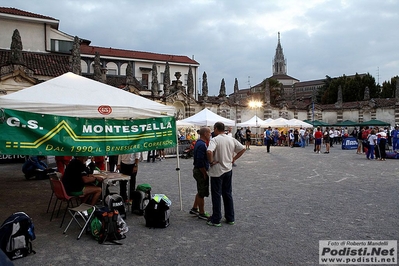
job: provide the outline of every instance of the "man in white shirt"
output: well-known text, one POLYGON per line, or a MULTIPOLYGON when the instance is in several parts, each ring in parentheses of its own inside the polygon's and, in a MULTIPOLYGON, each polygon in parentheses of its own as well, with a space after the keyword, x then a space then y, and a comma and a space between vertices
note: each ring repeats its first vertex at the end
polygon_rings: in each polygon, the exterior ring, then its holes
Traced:
POLYGON ((331 127, 329 131, 329 137, 330 147, 333 147, 334 139, 334 131, 332 127, 331 127))
POLYGON ((214 131, 215 137, 211 139, 207 151, 208 160, 210 164, 209 175, 211 179, 212 210, 213 212, 207 223, 209 225, 218 227, 222 226, 220 222, 222 218, 221 209, 221 197, 223 197, 224 208, 225 212, 226 223, 233 225, 235 223, 233 199, 232 194, 232 167, 236 160, 241 157, 245 151, 245 147, 235 139, 230 137, 225 134, 224 124, 218 121, 214 126, 214 131))

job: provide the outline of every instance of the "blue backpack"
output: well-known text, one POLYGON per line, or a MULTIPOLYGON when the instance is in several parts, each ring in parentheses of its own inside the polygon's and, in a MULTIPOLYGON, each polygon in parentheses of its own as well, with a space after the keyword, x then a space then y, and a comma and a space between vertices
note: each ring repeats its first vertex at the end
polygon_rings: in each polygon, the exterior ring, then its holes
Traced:
POLYGON ((0 247, 7 256, 12 260, 24 257, 32 253, 36 253, 32 248, 32 242, 35 238, 34 227, 32 220, 26 213, 22 212, 16 212, 6 219, 3 223, 0 228, 0 247))

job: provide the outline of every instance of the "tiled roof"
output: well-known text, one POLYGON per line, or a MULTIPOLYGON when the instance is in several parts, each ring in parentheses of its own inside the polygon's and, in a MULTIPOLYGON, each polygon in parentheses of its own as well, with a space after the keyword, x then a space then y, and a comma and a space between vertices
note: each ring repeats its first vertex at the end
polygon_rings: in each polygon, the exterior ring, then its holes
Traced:
POLYGON ((285 74, 274 74, 276 75, 272 75, 272 76, 268 78, 277 79, 282 79, 280 80, 286 79, 291 80, 295 80, 299 81, 299 80, 295 78, 285 74))
MULTIPOLYGON (((23 57, 25 66, 34 71, 35 75, 55 77, 59 76, 67 72, 71 71, 70 68, 69 55, 56 54, 46 53, 26 52, 22 52, 23 57)), ((0 49, 0 66, 11 64, 10 63, 11 50, 4 50, 0 49)))
POLYGON ((195 65, 199 65, 198 62, 186 56, 176 55, 160 54, 148 52, 143 52, 130 50, 126 50, 113 48, 109 48, 93 46, 85 45, 83 44, 80 46, 81 54, 89 54, 94 56, 97 51, 101 56, 124 57, 125 58, 140 59, 152 61, 164 61, 187 64, 195 65))
POLYGON ((325 79, 318 79, 320 80, 315 80, 299 82, 295 83, 295 88, 305 87, 309 86, 313 86, 324 85, 324 83, 325 79))
POLYGON ((14 8, 2 7, 0 7, 0 13, 8 14, 12 15, 23 16, 28 17, 46 19, 59 21, 56 19, 51 17, 33 13, 29 12, 14 8))

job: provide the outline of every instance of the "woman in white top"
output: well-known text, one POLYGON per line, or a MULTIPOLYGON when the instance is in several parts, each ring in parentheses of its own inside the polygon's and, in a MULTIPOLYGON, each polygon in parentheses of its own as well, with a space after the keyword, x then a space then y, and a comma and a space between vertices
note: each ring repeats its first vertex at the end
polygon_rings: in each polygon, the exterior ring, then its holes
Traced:
POLYGON ((373 128, 367 138, 369 145, 368 150, 366 156, 367 154, 367 159, 371 159, 374 160, 374 153, 375 145, 377 145, 377 138, 376 133, 374 129, 373 128))

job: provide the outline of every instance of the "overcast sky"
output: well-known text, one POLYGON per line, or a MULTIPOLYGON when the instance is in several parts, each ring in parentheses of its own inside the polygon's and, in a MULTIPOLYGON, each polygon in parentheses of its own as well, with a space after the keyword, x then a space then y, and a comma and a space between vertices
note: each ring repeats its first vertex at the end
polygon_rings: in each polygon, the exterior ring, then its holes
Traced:
POLYGON ((240 90, 255 85, 272 75, 272 62, 277 44, 278 31, 281 33, 281 42, 287 62, 288 75, 303 81, 323 78, 327 75, 334 77, 359 73, 370 73, 380 84, 394 76, 399 75, 399 1, 395 0, 262 0, 255 1, 241 0, 113 0, 61 0, 0 0, 0 5, 4 7, 12 7, 58 19, 60 23, 59 30, 69 34, 90 40, 92 45, 158 53, 192 56, 200 63, 199 78, 205 70, 208 76, 209 95, 218 95, 221 79, 225 79, 227 95, 233 92, 234 78, 238 78, 240 90))

